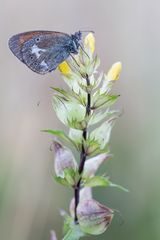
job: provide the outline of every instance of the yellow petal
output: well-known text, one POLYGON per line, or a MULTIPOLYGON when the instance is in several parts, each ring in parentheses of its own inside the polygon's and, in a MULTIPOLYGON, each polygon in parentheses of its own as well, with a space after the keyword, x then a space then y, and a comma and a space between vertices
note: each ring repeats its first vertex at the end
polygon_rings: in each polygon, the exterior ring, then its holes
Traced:
POLYGON ((122 69, 122 65, 121 62, 116 62, 118 63, 113 64, 107 75, 107 79, 110 81, 118 80, 120 73, 122 69))
POLYGON ((58 68, 63 75, 67 75, 71 73, 71 69, 66 61, 62 62, 58 67, 58 68))
POLYGON ((85 38, 84 42, 86 46, 90 48, 91 52, 93 53, 95 49, 95 39, 93 34, 91 33, 89 33, 85 38))

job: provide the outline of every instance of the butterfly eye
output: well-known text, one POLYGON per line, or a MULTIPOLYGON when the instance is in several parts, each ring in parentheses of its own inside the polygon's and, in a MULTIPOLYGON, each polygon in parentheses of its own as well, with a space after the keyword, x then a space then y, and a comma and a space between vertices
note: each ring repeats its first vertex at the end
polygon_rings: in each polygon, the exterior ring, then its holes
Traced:
POLYGON ((30 59, 33 60, 33 56, 30 56, 30 59))
POLYGON ((40 40, 40 38, 38 36, 36 39, 36 42, 39 42, 40 40))

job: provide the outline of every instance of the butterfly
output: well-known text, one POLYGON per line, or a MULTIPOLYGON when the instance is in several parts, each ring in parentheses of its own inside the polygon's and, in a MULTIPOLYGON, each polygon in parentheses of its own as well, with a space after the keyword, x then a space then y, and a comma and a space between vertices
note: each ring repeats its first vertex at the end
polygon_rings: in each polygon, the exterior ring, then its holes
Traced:
POLYGON ((73 54, 77 54, 80 46, 80 41, 82 37, 82 32, 80 31, 74 33, 70 35, 65 33, 53 31, 32 31, 28 32, 20 33, 13 36, 9 39, 9 48, 18 59, 26 65, 33 71, 40 74, 45 74, 54 70, 58 67, 58 65, 64 61, 73 54))

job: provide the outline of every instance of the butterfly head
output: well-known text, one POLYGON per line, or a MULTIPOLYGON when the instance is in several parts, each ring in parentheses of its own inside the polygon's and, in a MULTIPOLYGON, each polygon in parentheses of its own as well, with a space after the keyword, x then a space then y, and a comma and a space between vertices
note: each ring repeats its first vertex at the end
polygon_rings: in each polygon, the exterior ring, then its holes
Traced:
POLYGON ((79 43, 82 37, 82 32, 80 31, 76 32, 74 33, 76 34, 71 35, 72 43, 71 50, 70 48, 71 53, 78 54, 78 50, 80 45, 80 43, 79 43))

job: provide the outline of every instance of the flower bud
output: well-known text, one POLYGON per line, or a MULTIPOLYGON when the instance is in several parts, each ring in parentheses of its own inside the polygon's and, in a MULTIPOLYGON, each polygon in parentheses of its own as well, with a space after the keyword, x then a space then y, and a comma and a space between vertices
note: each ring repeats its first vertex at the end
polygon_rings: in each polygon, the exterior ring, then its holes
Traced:
POLYGON ((112 220, 113 216, 113 210, 107 207, 92 199, 88 200, 85 200, 79 203, 77 210, 78 219, 81 229, 86 233, 94 235, 98 235, 103 233, 108 227, 112 220))
POLYGON ((59 143, 55 141, 54 142, 55 158, 54 164, 55 172, 57 176, 64 177, 64 170, 67 169, 72 169, 76 170, 77 168, 77 164, 72 153, 69 148, 64 147, 59 143))
POLYGON ((52 230, 50 234, 50 240, 57 240, 56 233, 52 230))
POLYGON ((58 68, 63 75, 69 75, 71 73, 71 69, 67 62, 65 61, 63 62, 60 64, 59 64, 58 68))
MULTIPOLYGON (((92 199, 92 189, 89 187, 85 187, 81 189, 80 192, 80 198, 79 196, 80 202, 86 200, 92 199)), ((71 200, 69 208, 71 216, 74 217, 75 211, 74 213, 75 209, 75 198, 71 198, 73 199, 71 200)))
POLYGON ((91 33, 89 33, 85 38, 84 43, 88 48, 89 46, 89 48, 92 54, 94 52, 95 48, 95 39, 93 34, 91 33))
POLYGON ((110 81, 118 80, 120 73, 122 69, 122 65, 121 62, 115 62, 117 63, 113 64, 107 75, 107 79, 110 81))

